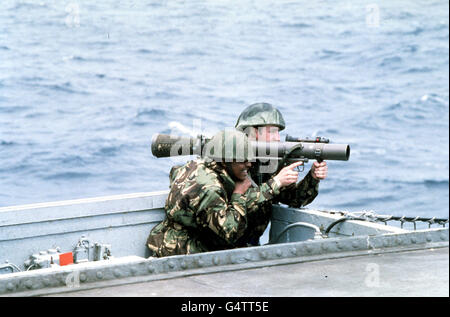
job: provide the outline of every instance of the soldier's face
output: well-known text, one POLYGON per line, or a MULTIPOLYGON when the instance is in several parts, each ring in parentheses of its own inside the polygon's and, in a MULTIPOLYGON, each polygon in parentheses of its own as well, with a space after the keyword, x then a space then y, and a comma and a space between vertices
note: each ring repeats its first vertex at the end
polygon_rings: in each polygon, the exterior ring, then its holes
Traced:
POLYGON ((251 166, 251 163, 249 162, 232 162, 231 165, 232 171, 237 179, 241 180, 241 181, 245 180, 248 176, 248 170, 251 166))
POLYGON ((280 141, 279 128, 275 126, 269 126, 271 125, 267 126, 258 127, 256 131, 256 140, 258 141, 271 142, 278 142, 280 141))

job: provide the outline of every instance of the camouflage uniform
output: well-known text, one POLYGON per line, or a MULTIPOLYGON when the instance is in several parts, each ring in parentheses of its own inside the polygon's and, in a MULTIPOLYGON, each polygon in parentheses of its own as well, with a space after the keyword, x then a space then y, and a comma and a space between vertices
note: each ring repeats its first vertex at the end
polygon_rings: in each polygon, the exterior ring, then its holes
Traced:
MULTIPOLYGON (((250 188, 244 195, 233 193, 236 184, 222 165, 214 161, 210 162, 199 159, 188 163, 181 167, 173 167, 170 174, 171 189, 165 205, 166 217, 164 221, 154 227, 151 231, 147 241, 149 248, 157 257, 182 254, 188 254, 246 246, 247 237, 253 236, 254 226, 258 226, 260 217, 270 219, 270 215, 260 214, 267 210, 259 207, 280 195, 280 189, 277 183, 272 179, 256 188, 250 188)), ((265 231, 258 227, 257 231, 265 231)))
MULTIPOLYGON (((319 186, 319 181, 313 178, 310 171, 299 183, 290 185, 282 188, 280 194, 273 200, 263 203, 259 206, 260 210, 257 217, 248 221, 253 222, 251 226, 253 230, 248 232, 248 236, 241 238, 243 240, 247 239, 247 244, 259 245, 259 238, 264 232, 270 220, 271 216, 272 204, 277 203, 285 204, 291 207, 300 208, 312 202, 318 194, 319 186)), ((244 109, 238 118, 235 126, 237 130, 244 131, 248 133, 247 128, 255 128, 269 125, 278 127, 280 131, 284 130, 286 125, 283 117, 280 111, 269 103, 255 103, 244 109)), ((250 170, 250 174, 255 183, 259 186, 275 176, 267 173, 260 173, 259 168, 260 162, 252 165, 250 170)))
MULTIPOLYGON (((279 195, 268 201, 258 204, 259 210, 257 217, 248 217, 249 227, 253 230, 247 230, 246 235, 241 238, 241 244, 254 245, 259 245, 259 239, 266 229, 271 219, 272 208, 272 204, 282 203, 291 207, 298 208, 305 206, 311 203, 318 194, 319 186, 319 181, 313 178, 310 171, 301 181, 281 188, 279 195)), ((263 181, 269 182, 273 180, 274 175, 266 174, 262 174, 258 172, 257 164, 250 169, 250 174, 253 179, 260 187, 263 181)), ((250 188, 247 193, 259 190, 256 188, 250 188)))

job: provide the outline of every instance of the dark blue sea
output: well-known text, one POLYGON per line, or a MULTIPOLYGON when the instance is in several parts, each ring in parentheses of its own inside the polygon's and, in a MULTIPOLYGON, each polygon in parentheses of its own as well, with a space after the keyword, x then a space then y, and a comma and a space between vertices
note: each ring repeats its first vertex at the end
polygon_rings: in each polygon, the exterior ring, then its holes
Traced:
POLYGON ((169 187, 168 173, 172 165, 189 159, 158 159, 152 156, 150 146, 153 133, 204 133, 210 136, 222 128, 233 127, 240 112, 254 102, 269 102, 281 109, 287 124, 284 134, 302 137, 325 136, 335 143, 349 143, 352 149, 349 162, 329 161, 329 177, 320 183, 320 193, 310 208, 353 211, 370 210, 383 214, 448 217, 449 211, 449 0, 367 1, 270 1, 262 0, 172 1, 0 0, 0 206, 5 206, 110 195, 165 190, 169 187))

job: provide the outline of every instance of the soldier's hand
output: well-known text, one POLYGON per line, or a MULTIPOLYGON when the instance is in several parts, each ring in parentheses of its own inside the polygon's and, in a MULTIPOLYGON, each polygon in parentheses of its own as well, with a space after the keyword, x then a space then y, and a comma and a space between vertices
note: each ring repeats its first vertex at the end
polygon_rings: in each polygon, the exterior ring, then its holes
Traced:
POLYGON ((314 162, 311 168, 311 176, 317 180, 322 180, 326 178, 328 173, 328 169, 327 165, 325 161, 320 162, 320 163, 316 161, 317 162, 314 162))
POLYGON ((236 181, 235 184, 235 188, 233 192, 234 193, 245 194, 245 193, 251 185, 251 182, 249 178, 248 177, 243 181, 236 181))
POLYGON ((297 167, 304 164, 302 163, 304 162, 296 162, 292 164, 281 169, 279 173, 274 177, 275 182, 277 182, 280 187, 288 186, 289 185, 297 182, 299 172, 293 170, 297 167))

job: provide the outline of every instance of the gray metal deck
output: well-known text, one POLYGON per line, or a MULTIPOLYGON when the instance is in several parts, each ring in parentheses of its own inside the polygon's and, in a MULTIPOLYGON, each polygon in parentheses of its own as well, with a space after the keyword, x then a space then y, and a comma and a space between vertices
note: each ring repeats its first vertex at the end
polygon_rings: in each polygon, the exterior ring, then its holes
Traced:
POLYGON ((265 297, 278 296, 288 297, 295 296, 313 296, 318 297, 343 296, 449 296, 449 247, 410 251, 368 254, 357 256, 311 261, 299 263, 264 267, 183 277, 177 277, 140 283, 136 283, 67 293, 50 295, 55 296, 170 296, 184 297, 197 296, 202 297, 231 296, 256 297, 261 296, 265 297))
MULTIPOLYGON (((0 266, 4 262, 0 277, 0 296, 44 296, 49 295, 74 296, 304 296, 448 296, 448 265, 449 229, 440 227, 413 231, 371 222, 349 219, 334 226, 326 238, 322 237, 323 230, 342 219, 343 215, 315 210, 286 208, 274 205, 268 245, 162 258, 150 258, 145 243, 149 230, 164 217, 164 203, 168 191, 131 194, 0 208, 0 266), (75 250, 80 237, 112 245, 113 259, 90 261, 71 265, 25 270, 25 261, 35 254, 45 254, 58 247, 64 252, 75 250)), ((89 244, 86 253, 94 246, 89 244)))

